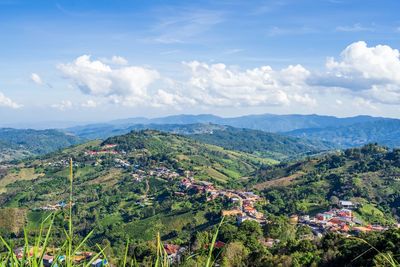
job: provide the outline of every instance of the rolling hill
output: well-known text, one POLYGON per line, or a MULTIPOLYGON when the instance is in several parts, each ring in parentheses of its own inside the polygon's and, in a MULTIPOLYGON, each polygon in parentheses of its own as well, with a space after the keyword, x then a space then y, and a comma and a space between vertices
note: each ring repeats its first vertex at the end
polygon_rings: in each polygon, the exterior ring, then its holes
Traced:
MULTIPOLYGON (((232 238, 242 241, 246 249, 256 248, 266 252, 271 261, 280 255, 293 254, 298 255, 297 249, 305 242, 319 244, 317 258, 330 250, 347 251, 343 244, 348 238, 338 239, 326 248, 321 246, 333 237, 329 234, 313 241, 303 239, 305 233, 311 234, 311 230, 305 231, 304 227, 291 225, 287 216, 294 214, 314 214, 330 207, 340 199, 350 200, 361 205, 353 212, 366 223, 394 224, 400 213, 400 150, 393 150, 377 145, 371 145, 311 157, 296 161, 280 163, 248 153, 230 150, 195 140, 188 135, 181 135, 151 130, 143 130, 109 138, 103 141, 97 140, 64 149, 36 159, 27 159, 14 164, 0 165, 0 214, 13 214, 10 218, 0 219, 0 233, 19 242, 24 238, 22 227, 26 229, 30 237, 37 233, 43 219, 56 209, 56 216, 54 224, 56 229, 63 228, 67 214, 60 206, 67 201, 69 195, 68 158, 73 157, 73 221, 75 238, 86 236, 93 228, 93 233, 87 241, 88 247, 94 247, 98 244, 111 244, 115 253, 123 251, 126 238, 133 240, 134 256, 144 262, 155 245, 152 241, 159 231, 163 243, 189 245, 204 240, 205 244, 219 221, 222 209, 232 209, 233 202, 224 197, 209 200, 207 190, 211 182, 220 193, 243 192, 252 191, 264 198, 254 206, 274 222, 263 228, 255 221, 237 225, 235 218, 227 218, 219 237, 228 244, 232 238), (263 236, 284 232, 281 237, 292 235, 294 239, 282 240, 282 247, 266 248, 263 236), (196 186, 188 190, 184 190, 184 180, 193 180, 196 186), (295 251, 288 251, 286 247, 296 241, 295 251), (281 229, 274 233, 274 227, 281 229), (256 237, 251 235, 256 231, 256 237)), ((345 262, 353 258, 350 253, 345 260, 338 256, 323 261, 345 262)), ((316 247, 312 245, 305 253, 316 253, 316 247)), ((230 134, 235 137, 235 131, 249 131, 235 128, 230 134)), ((262 140, 251 131, 249 137, 262 140)), ((62 244, 55 234, 54 240, 62 244)))
POLYGON ((300 129, 285 133, 290 136, 302 138, 306 138, 311 140, 328 141, 338 145, 340 147, 345 148, 359 146, 371 143, 377 143, 391 147, 400 147, 400 120, 390 119, 382 119, 384 120, 379 120, 363 122, 347 125, 334 127, 318 128, 300 129))
POLYGON ((314 115, 299 115, 295 114, 289 115, 280 115, 270 114, 254 115, 226 118, 208 114, 192 115, 177 115, 151 119, 145 118, 136 118, 117 120, 99 124, 90 124, 68 128, 67 130, 81 136, 88 133, 97 134, 101 133, 95 129, 103 130, 108 128, 116 130, 119 129, 129 129, 132 125, 177 124, 211 124, 226 125, 239 128, 244 128, 260 130, 268 132, 286 132, 298 129, 315 128, 320 128, 351 125, 357 123, 367 122, 379 120, 384 120, 385 118, 366 116, 359 116, 344 118, 339 118, 332 116, 314 115))
POLYGON ((227 126, 223 128, 217 128, 211 131, 200 133, 191 134, 189 137, 202 142, 217 145, 232 150, 236 150, 256 155, 262 157, 267 157, 279 160, 284 160, 291 159, 313 154, 320 153, 321 151, 334 149, 335 145, 327 141, 314 141, 306 139, 288 137, 283 135, 256 130, 248 129, 241 129, 227 126))
MULTIPOLYGON (((75 201, 79 206, 79 213, 85 219, 80 224, 83 230, 83 222, 97 222, 102 230, 111 223, 116 223, 123 229, 132 227, 141 223, 141 218, 155 223, 166 220, 166 216, 172 220, 171 215, 177 213, 182 215, 176 217, 177 223, 184 217, 188 220, 193 216, 198 216, 199 223, 206 223, 203 201, 196 200, 192 205, 195 209, 180 208, 171 210, 171 205, 177 201, 172 192, 178 189, 180 179, 189 175, 198 181, 209 181, 225 187, 234 187, 239 185, 241 180, 247 179, 262 166, 277 163, 272 160, 241 152, 228 150, 217 146, 202 143, 184 136, 147 130, 114 137, 102 141, 93 141, 62 150, 34 160, 25 160, 16 165, 8 165, 0 170, 0 207, 30 209, 28 218, 41 218, 35 210, 47 205, 65 201, 68 195, 68 158, 73 156, 75 169, 74 186, 75 201), (141 175, 146 172, 144 179, 135 180, 133 174, 141 175), (93 215, 94 210, 98 214, 95 221, 93 215), (143 193, 149 196, 143 200, 143 193)), ((165 234, 172 230, 165 225, 165 234)))
POLYGON ((1 128, 0 131, 0 161, 24 158, 25 157, 30 156, 43 155, 57 150, 63 148, 83 142, 83 139, 79 138, 79 137, 56 130, 41 130, 23 129, 1 128))
MULTIPOLYGON (((152 119, 140 118, 136 118, 112 121, 107 123, 100 124, 85 125, 66 129, 70 132, 82 138, 94 139, 99 138, 103 139, 108 137, 127 133, 133 130, 150 129, 180 133, 185 135, 185 127, 193 127, 188 125, 207 125, 207 124, 249 129, 281 134, 288 136, 311 140, 314 144, 327 142, 332 144, 336 147, 345 148, 358 146, 374 142, 380 143, 392 147, 400 146, 400 120, 385 118, 366 116, 360 116, 344 118, 339 118, 331 116, 311 115, 282 115, 264 114, 262 115, 252 115, 230 118, 224 118, 212 115, 178 115, 152 119)), ((188 131, 190 134, 196 133, 188 131)))
POLYGON ((335 145, 326 141, 314 141, 302 138, 290 137, 283 135, 256 130, 248 129, 241 129, 228 126, 206 123, 198 123, 194 124, 136 124, 123 129, 107 128, 107 126, 102 126, 105 128, 91 130, 78 133, 83 138, 97 138, 113 136, 119 133, 124 134, 130 131, 138 131, 150 129, 177 134, 184 135, 190 138, 206 143, 220 146, 227 149, 240 151, 256 155, 262 157, 272 158, 276 160, 285 160, 310 154, 314 154, 323 151, 335 148, 335 145))
POLYGON ((292 163, 286 163, 261 169, 257 175, 258 178, 251 180, 247 187, 263 191, 271 205, 267 207, 269 212, 277 214, 309 213, 314 214, 319 211, 324 210, 333 205, 333 199, 351 200, 362 205, 357 211, 360 218, 373 223, 394 223, 400 216, 400 149, 391 150, 385 147, 370 144, 359 148, 354 148, 292 163))

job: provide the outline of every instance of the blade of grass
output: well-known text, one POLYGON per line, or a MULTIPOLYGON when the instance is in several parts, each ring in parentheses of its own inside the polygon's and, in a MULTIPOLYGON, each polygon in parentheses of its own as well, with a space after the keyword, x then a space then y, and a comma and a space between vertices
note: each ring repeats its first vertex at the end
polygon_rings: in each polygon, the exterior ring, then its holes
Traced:
POLYGON ((124 257, 123 262, 123 267, 126 267, 128 253, 129 247, 129 238, 127 239, 127 243, 126 245, 124 257))
POLYGON ((208 267, 212 266, 211 265, 212 255, 214 248, 216 240, 218 236, 219 230, 224 220, 224 218, 223 216, 218 226, 214 235, 213 234, 212 242, 209 249, 209 252, 206 264, 205 266, 208 267))

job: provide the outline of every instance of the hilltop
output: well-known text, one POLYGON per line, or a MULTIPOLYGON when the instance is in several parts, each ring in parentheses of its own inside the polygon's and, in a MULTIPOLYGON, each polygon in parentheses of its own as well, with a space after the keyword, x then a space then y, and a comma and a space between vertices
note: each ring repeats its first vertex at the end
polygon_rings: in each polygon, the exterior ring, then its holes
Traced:
POLYGON ((221 130, 229 126, 241 129, 243 128, 278 134, 286 136, 301 138, 303 143, 308 142, 315 144, 332 146, 340 148, 346 148, 364 145, 375 142, 392 147, 400 146, 400 120, 387 118, 366 116, 359 116, 344 118, 340 118, 332 116, 313 115, 300 115, 296 114, 286 115, 263 114, 259 115, 250 115, 238 117, 226 118, 206 114, 204 115, 178 115, 152 119, 142 118, 136 118, 112 121, 105 123, 79 126, 66 129, 68 131, 78 136, 91 139, 108 137, 127 133, 133 130, 153 129, 172 132, 176 131, 183 134, 197 134, 189 128, 206 129, 211 127, 219 129, 218 127, 209 125, 219 125, 221 130))

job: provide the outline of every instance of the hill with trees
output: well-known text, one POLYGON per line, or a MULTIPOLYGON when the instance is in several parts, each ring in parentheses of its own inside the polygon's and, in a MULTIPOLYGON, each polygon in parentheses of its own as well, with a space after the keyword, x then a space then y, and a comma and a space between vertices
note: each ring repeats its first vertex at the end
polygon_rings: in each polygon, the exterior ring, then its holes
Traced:
MULTIPOLYGON (((96 244, 106 248, 104 255, 114 263, 121 264, 128 238, 128 261, 136 261, 145 266, 154 264, 159 243, 155 237, 160 233, 160 242, 183 248, 180 266, 205 266, 209 257, 224 266, 368 266, 388 264, 388 260, 398 261, 399 229, 392 229, 350 238, 338 233, 329 233, 319 237, 314 237, 312 228, 292 222, 288 216, 314 214, 338 205, 338 200, 349 200, 359 204, 353 213, 367 224, 378 224, 393 227, 399 215, 400 169, 400 153, 398 149, 390 149, 374 144, 283 163, 240 151, 236 151, 198 141, 186 136, 150 130, 143 130, 109 138, 103 141, 92 141, 49 154, 40 158, 23 160, 15 164, 8 164, 0 167, 0 214, 6 214, 13 210, 13 216, 19 216, 18 223, 8 223, 13 218, 2 219, 0 225, 0 235, 17 246, 24 244, 24 227, 29 239, 38 234, 42 221, 54 212, 54 229, 64 229, 69 219, 67 211, 69 194, 69 156, 73 159, 73 187, 72 220, 76 239, 81 240, 91 232, 84 249, 89 250, 97 248, 96 244), (238 221, 235 216, 226 216, 221 227, 216 230, 222 219, 222 210, 235 212, 238 195, 261 196, 249 208, 261 212, 266 219, 238 221), (216 246, 210 255, 210 246, 214 241, 216 246), (371 244, 377 249, 371 251, 371 244)), ((64 242, 60 234, 53 234, 50 241, 53 246, 61 247, 64 242)), ((248 205, 249 199, 243 200, 242 205, 248 205)), ((6 250, 0 246, 0 251, 6 250)))
POLYGON ((56 130, 41 130, 23 129, 1 128, 0 131, 0 161, 18 159, 29 156, 43 155, 60 149, 80 143, 84 141, 82 138, 56 130))
POLYGON ((339 200, 350 200, 360 205, 356 211, 361 219, 373 223, 390 224, 396 222, 400 217, 400 150, 385 147, 373 144, 369 144, 360 148, 354 148, 300 161, 293 163, 285 163, 260 169, 257 175, 258 179, 254 179, 246 186, 263 191, 270 203, 266 210, 273 214, 314 214, 335 205, 339 200))
POLYGON ((391 147, 400 147, 400 121, 393 119, 383 119, 379 120, 357 123, 349 125, 323 128, 316 128, 300 129, 285 133, 290 136, 319 141, 328 141, 337 145, 338 147, 345 148, 360 146, 370 143, 374 143, 374 142, 391 147))

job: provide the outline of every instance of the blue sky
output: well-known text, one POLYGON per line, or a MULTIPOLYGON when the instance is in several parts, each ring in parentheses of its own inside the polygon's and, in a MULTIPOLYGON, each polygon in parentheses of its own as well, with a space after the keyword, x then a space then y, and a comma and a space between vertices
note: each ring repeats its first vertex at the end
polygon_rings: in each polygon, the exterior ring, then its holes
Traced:
POLYGON ((400 117, 400 61, 398 53, 400 37, 399 1, 296 0, 268 1, 26 1, 0 0, 0 113, 2 125, 17 122, 60 121, 95 121, 138 116, 150 117, 182 113, 212 113, 224 116, 233 116, 252 113, 312 113, 348 116, 359 114, 400 117))

